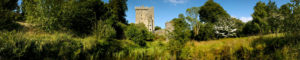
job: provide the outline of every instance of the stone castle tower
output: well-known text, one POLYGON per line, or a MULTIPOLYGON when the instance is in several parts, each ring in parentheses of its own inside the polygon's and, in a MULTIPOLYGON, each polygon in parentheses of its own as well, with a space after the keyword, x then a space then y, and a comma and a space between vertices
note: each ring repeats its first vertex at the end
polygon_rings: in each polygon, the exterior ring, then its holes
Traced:
POLYGON ((138 24, 141 23, 145 24, 146 28, 149 28, 147 29, 151 32, 154 32, 154 7, 146 7, 142 6, 140 7, 135 7, 136 15, 136 21, 135 19, 136 22, 134 23, 138 24))

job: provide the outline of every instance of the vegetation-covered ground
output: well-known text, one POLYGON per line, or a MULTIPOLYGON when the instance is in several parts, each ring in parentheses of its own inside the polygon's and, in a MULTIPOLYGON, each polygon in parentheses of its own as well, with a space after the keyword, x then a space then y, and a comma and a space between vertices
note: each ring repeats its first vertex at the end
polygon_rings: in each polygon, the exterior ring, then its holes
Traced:
POLYGON ((291 36, 287 37, 283 34, 272 34, 257 36, 253 36, 237 38, 225 38, 216 40, 202 41, 195 41, 191 40, 186 43, 183 48, 179 49, 179 55, 172 53, 172 47, 168 41, 161 40, 147 41, 147 44, 144 48, 130 40, 98 40, 92 36, 84 38, 72 37, 72 35, 65 33, 55 33, 51 34, 45 33, 37 33, 29 32, 25 33, 19 32, 0 32, 5 34, 0 36, 0 44, 1 48, 0 49, 2 59, 18 59, 22 58, 23 59, 119 59, 123 60, 142 59, 151 59, 149 60, 158 59, 164 60, 173 59, 194 59, 198 60, 213 59, 248 59, 281 59, 286 60, 295 59, 299 59, 300 47, 298 43, 300 38, 297 36, 291 36), (9 57, 11 58, 4 58, 9 57))
MULTIPOLYGON (((178 17, 171 20, 174 30, 170 30, 166 29, 166 34, 158 35, 149 31, 144 24, 128 24, 126 18, 127 4, 127 0, 109 0, 108 2, 104 2, 101 0, 22 0, 21 5, 17 5, 19 0, 4 0, 0 2, 0 60, 82 60, 295 60, 300 59, 300 43, 299 45, 300 37, 300 0, 290 0, 290 2, 278 7, 275 2, 270 1, 267 3, 260 1, 254 6, 254 13, 250 16, 254 19, 245 23, 238 19, 231 16, 223 9, 221 5, 212 0, 208 0, 205 4, 199 7, 192 7, 187 9, 185 14, 179 14, 178 17)), ((155 30, 160 30, 157 26, 155 30)))

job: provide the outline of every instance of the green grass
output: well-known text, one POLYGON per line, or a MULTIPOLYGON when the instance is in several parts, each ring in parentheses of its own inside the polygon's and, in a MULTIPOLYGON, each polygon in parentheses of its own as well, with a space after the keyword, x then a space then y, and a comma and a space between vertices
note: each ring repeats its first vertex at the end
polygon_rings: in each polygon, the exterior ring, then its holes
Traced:
POLYGON ((135 59, 152 60, 159 60, 182 59, 204 60, 211 59, 213 60, 218 59, 234 59, 232 60, 241 59, 284 59, 282 60, 289 59, 287 60, 299 59, 300 44, 297 43, 300 38, 296 38, 300 35, 294 35, 274 34, 264 35, 258 36, 254 36, 235 38, 226 38, 214 40, 202 41, 196 41, 192 40, 187 42, 182 48, 178 49, 178 55, 174 55, 172 51, 172 46, 169 42, 162 40, 147 41, 147 46, 140 46, 132 41, 130 40, 97 40, 95 36, 91 36, 83 38, 77 37, 73 37, 73 34, 55 32, 51 34, 47 33, 17 32, 0 32, 3 33, 0 37, 0 56, 6 59, 42 59, 60 59, 64 60, 73 59, 79 60, 78 59, 90 60, 97 59, 104 59, 131 60, 135 59))

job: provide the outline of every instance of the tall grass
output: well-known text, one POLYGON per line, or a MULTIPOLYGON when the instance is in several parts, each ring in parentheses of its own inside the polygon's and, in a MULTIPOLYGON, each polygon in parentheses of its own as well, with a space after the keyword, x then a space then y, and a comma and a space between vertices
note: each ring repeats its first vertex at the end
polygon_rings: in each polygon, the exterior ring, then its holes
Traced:
POLYGON ((0 37, 0 59, 8 60, 25 59, 29 59, 33 60, 38 59, 63 60, 96 60, 100 59, 105 60, 133 60, 137 59, 146 60, 168 60, 173 59, 196 60, 223 60, 250 59, 277 59, 288 60, 299 59, 300 48, 299 39, 300 34, 280 34, 278 35, 274 34, 262 36, 256 36, 236 38, 227 38, 218 40, 202 41, 189 41, 180 48, 173 47, 172 42, 163 41, 161 40, 147 41, 145 46, 141 46, 135 43, 131 40, 98 40, 96 36, 91 36, 83 38, 75 37, 71 34, 65 33, 54 33, 50 34, 46 33, 26 33, 13 31, 11 32, 6 31, 2 31, 0 37), (173 49, 177 51, 174 55, 173 49))

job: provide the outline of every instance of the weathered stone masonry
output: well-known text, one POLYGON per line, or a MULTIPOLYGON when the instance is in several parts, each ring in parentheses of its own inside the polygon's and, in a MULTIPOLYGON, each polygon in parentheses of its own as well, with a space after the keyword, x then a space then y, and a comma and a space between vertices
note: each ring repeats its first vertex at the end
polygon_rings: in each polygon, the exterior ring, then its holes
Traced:
POLYGON ((143 6, 139 7, 135 7, 136 15, 136 22, 134 23, 138 24, 141 23, 145 24, 145 25, 148 29, 149 31, 154 32, 155 28, 154 30, 154 7, 146 7, 143 6))

